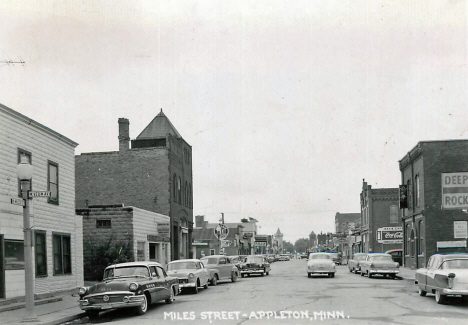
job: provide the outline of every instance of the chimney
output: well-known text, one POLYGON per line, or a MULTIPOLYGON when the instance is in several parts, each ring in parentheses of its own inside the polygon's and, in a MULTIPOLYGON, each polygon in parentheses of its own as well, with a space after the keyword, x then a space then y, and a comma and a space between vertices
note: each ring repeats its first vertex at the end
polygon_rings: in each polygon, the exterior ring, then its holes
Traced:
POLYGON ((130 141, 129 132, 129 120, 125 118, 120 118, 118 119, 119 127, 119 137, 118 135, 119 143, 119 152, 125 151, 129 150, 129 139, 130 141))
POLYGON ((199 215, 195 216, 195 227, 203 227, 204 229, 204 215, 199 215))

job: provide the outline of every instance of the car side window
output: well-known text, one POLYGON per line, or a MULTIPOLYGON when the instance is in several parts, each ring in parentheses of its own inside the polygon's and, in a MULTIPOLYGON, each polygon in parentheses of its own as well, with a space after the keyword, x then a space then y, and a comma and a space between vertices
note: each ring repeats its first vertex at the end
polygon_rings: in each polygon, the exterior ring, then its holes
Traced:
POLYGON ((151 276, 152 277, 158 276, 158 274, 155 266, 150 266, 151 276))
POLYGON ((157 268, 158 274, 159 276, 163 277, 167 277, 167 275, 164 269, 163 268, 158 266, 157 268))
POLYGON ((204 264, 202 263, 204 262, 200 262, 200 266, 201 268, 205 268, 204 264))
POLYGON ((224 258, 220 258, 219 260, 219 264, 226 264, 226 259, 224 258))
POLYGON ((428 262, 427 265, 428 270, 430 267, 431 269, 431 263, 432 265, 433 258, 431 257, 428 262))

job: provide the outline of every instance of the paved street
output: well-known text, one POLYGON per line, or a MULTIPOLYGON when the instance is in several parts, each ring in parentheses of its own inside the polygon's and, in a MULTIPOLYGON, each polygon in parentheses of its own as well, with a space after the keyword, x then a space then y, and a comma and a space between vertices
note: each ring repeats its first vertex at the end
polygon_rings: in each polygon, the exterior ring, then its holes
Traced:
MULTIPOLYGON (((320 277, 308 278, 305 270, 306 260, 293 260, 288 262, 273 262, 271 274, 265 277, 255 276, 239 279, 237 283, 225 282, 206 290, 202 289, 198 294, 180 294, 172 305, 167 305, 163 303, 152 305, 144 316, 135 316, 128 310, 115 311, 104 313, 94 323, 128 324, 138 322, 139 325, 160 324, 266 324, 307 324, 320 322, 326 324, 465 324, 468 317, 468 306, 460 299, 453 299, 450 305, 438 305, 432 295, 420 298, 416 288, 410 281, 376 277, 370 279, 348 272, 347 266, 338 266, 335 278, 320 277)), ((86 318, 69 324, 83 324, 91 322, 86 318)))

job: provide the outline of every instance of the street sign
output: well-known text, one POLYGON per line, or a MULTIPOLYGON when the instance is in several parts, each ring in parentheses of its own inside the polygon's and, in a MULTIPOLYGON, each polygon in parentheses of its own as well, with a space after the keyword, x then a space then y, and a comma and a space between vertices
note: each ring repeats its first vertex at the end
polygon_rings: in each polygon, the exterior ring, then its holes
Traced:
POLYGON ((29 198, 40 197, 50 197, 51 195, 51 191, 28 191, 28 196, 29 198))
POLYGON ((221 240, 226 238, 228 235, 229 231, 228 227, 224 224, 218 224, 214 230, 214 234, 216 237, 217 238, 221 240))
POLYGON ((22 206, 24 207, 25 205, 25 200, 20 198, 11 198, 11 204, 22 206))
POLYGON ((455 221, 454 224, 454 238, 467 238, 468 236, 467 221, 455 221))

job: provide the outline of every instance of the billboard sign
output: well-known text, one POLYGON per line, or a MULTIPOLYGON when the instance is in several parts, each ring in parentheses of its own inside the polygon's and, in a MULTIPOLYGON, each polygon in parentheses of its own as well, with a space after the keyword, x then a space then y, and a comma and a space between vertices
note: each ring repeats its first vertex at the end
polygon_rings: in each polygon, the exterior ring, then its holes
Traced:
POLYGON ((398 244, 403 243, 403 228, 401 227, 383 227, 378 229, 377 230, 377 241, 378 243, 387 244, 398 244))
POLYGON ((468 172, 458 172, 456 173, 442 173, 441 179, 442 201, 442 209, 468 209, 468 172))

